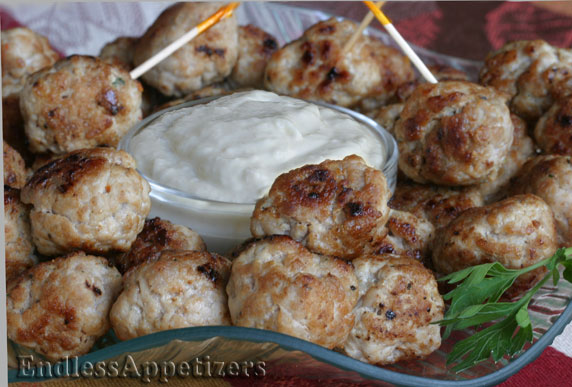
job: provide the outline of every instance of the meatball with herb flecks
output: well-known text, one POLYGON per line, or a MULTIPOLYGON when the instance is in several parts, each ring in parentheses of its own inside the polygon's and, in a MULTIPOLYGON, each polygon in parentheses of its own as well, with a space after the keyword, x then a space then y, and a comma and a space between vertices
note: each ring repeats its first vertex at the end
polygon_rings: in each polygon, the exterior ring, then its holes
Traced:
POLYGON ((201 237, 194 231, 186 227, 174 224, 168 221, 156 218, 146 220, 142 231, 138 234, 129 251, 116 257, 113 261, 121 272, 125 273, 131 268, 145 262, 157 259, 161 252, 165 250, 176 250, 205 251, 206 247, 201 237))
POLYGON ((307 165, 280 175, 273 184, 268 194, 257 202, 251 220, 251 231, 253 236, 258 237, 275 234, 288 235, 308 247, 312 252, 337 256, 351 259, 358 256, 376 241, 383 239, 387 232, 385 225, 389 215, 387 204, 390 194, 385 178, 381 172, 369 166, 358 156, 353 155, 340 160, 327 160, 317 165, 307 165))
POLYGON ((390 208, 409 212, 420 218, 425 219, 432 223, 436 229, 447 225, 461 213, 470 208, 482 206, 484 203, 482 196, 478 190, 473 188, 456 189, 447 187, 440 187, 429 185, 424 185, 408 182, 398 182, 395 193, 389 203, 390 208))
POLYGON ((527 134, 527 126, 524 120, 511 113, 511 117, 514 127, 513 141, 509 150, 509 152, 496 175, 492 176, 486 181, 476 187, 482 195, 486 203, 491 203, 498 200, 507 194, 510 184, 510 179, 516 175, 520 169, 529 158, 535 155, 535 145, 533 141, 527 134))
POLYGON ((2 48, 1 52, 2 62, 2 97, 19 94, 23 86, 27 76, 37 71, 54 64, 59 59, 59 54, 52 49, 47 38, 27 28, 19 27, 2 31, 1 38, 2 48))
POLYGON ((194 251, 179 251, 165 250, 156 261, 149 261, 131 269, 124 275, 124 288, 111 309, 110 316, 114 331, 122 341, 160 331, 187 327, 213 325, 230 325, 230 320, 225 289, 230 272, 231 262, 227 259, 213 253, 194 251))
POLYGON ((561 247, 566 247, 572 244, 572 156, 552 155, 544 155, 535 157, 526 162, 517 175, 511 181, 510 194, 517 194, 531 193, 540 197, 549 205, 553 212, 558 232, 558 240, 561 247))
POLYGON ((436 281, 432 273, 420 263, 410 258, 390 255, 383 256, 365 256, 352 261, 358 281, 360 298, 354 310, 355 323, 344 346, 345 353, 356 359, 377 365, 392 364, 400 361, 426 357, 439 348, 441 343, 440 326, 431 323, 443 319, 444 303, 438 290, 436 281))
POLYGON ((271 56, 279 47, 276 38, 254 25, 238 26, 238 58, 236 63, 229 78, 232 83, 238 87, 254 87, 262 89, 264 80, 264 73, 267 63, 271 56))
POLYGON ((265 72, 265 86, 270 91, 299 98, 326 102, 348 107, 358 104, 362 99, 368 99, 368 109, 385 104, 396 92, 397 88, 403 83, 414 79, 414 73, 409 60, 394 48, 385 45, 370 35, 361 35, 347 53, 343 53, 343 47, 357 29, 357 24, 348 20, 331 19, 317 23, 305 31, 302 37, 286 45, 272 55, 265 72))
POLYGON ((25 270, 37 263, 37 259, 34 255, 34 246, 32 240, 29 217, 30 207, 20 202, 20 191, 4 185, 4 235, 6 278, 8 282, 25 270))
POLYGON ((447 81, 434 84, 421 84, 406 101, 402 112, 394 127, 394 132, 399 148, 399 168, 408 177, 417 182, 453 186, 463 186, 482 183, 497 173, 508 153, 513 140, 514 127, 504 100, 494 89, 463 81, 447 81))
POLYGON ((23 187, 26 182, 28 173, 23 159, 18 152, 4 141, 3 142, 3 158, 4 180, 4 185, 19 189, 23 187))
MULTIPOLYGON (((546 202, 539 197, 531 194, 513 196, 486 206, 470 209, 461 214, 447 226, 438 232, 433 244, 433 263, 437 272, 448 274, 473 266, 486 263, 497 262, 510 269, 521 269, 553 256, 558 246, 556 227, 552 211, 546 202)), ((509 298, 518 294, 534 285, 547 270, 542 267, 519 277, 507 292, 509 298)))
MULTIPOLYGON (((143 80, 167 96, 181 97, 213 83, 221 81, 230 74, 237 60, 238 54, 238 37, 236 17, 233 13, 231 17, 225 18, 185 45, 141 76, 143 80)), ((176 4, 168 8, 160 15, 139 40, 134 53, 134 64, 138 66, 217 11, 224 4, 216 3, 185 2, 176 4)))
POLYGON ((59 360, 68 357, 83 355, 89 351, 97 339, 103 336, 110 329, 109 314, 111 306, 121 289, 121 274, 103 258, 89 255, 79 252, 36 265, 21 275, 8 285, 6 305, 7 313, 7 329, 9 338, 19 344, 32 349, 50 359, 59 360))
POLYGON ((536 142, 545 154, 555 154, 572 156, 572 96, 568 98, 555 102, 550 108, 537 122, 534 132, 534 137, 536 142))
POLYGON ((141 119, 141 83, 131 79, 129 73, 124 69, 104 62, 99 58, 75 55, 59 61, 52 67, 39 71, 28 78, 21 93, 20 106, 25 125, 25 131, 32 151, 36 153, 49 152, 60 154, 83 148, 90 148, 103 145, 110 146, 117 146, 120 140, 135 123, 141 119))
POLYGON ((351 312, 358 299, 357 281, 351 263, 340 259, 312 253, 299 243, 286 236, 274 236, 255 241, 244 247, 233 262, 230 278, 226 289, 229 299, 229 307, 233 325, 271 330, 304 339, 331 349, 342 346, 353 324, 354 318, 351 312))
POLYGON ((406 256, 419 260, 423 260, 429 256, 430 244, 434 236, 435 228, 428 220, 408 212, 390 209, 389 219, 387 223, 388 233, 384 239, 374 244, 370 251, 375 254, 394 254, 406 256))
POLYGON ((135 46, 139 39, 135 37, 128 37, 122 36, 104 45, 100 51, 99 58, 108 63, 116 65, 122 66, 127 70, 131 70, 133 67, 133 57, 135 46))
POLYGON ((100 254, 117 251, 127 251, 144 225, 145 219, 150 210, 149 183, 135 170, 135 161, 128 153, 110 148, 96 148, 72 152, 49 163, 38 169, 23 188, 21 196, 23 202, 32 205, 30 216, 33 240, 39 252, 45 255, 56 255, 78 250, 100 254))
POLYGON ((491 86, 509 95, 511 111, 529 121, 535 121, 553 104, 553 93, 558 92, 554 88, 558 85, 560 80, 572 74, 572 50, 554 47, 542 40, 533 40, 529 41, 517 41, 508 43, 498 50, 489 53, 480 72, 480 84, 491 86))

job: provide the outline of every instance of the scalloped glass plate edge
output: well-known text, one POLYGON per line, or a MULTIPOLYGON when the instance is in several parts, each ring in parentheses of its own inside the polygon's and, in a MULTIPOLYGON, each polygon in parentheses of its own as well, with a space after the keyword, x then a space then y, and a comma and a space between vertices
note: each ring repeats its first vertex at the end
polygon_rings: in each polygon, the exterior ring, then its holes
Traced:
MULTIPOLYGON (((503 368, 488 375, 468 380, 445 380, 409 375, 389 370, 352 359, 342 354, 300 339, 275 332, 257 329, 231 326, 213 326, 186 328, 155 333, 150 335, 119 343, 79 357, 78 363, 90 362, 94 364, 101 361, 106 361, 123 355, 135 353, 168 345, 175 340, 186 342, 201 342, 215 338, 220 338, 243 341, 253 343, 272 343, 288 351, 301 351, 320 361, 346 371, 355 372, 367 379, 379 380, 402 386, 482 386, 498 384, 512 375, 537 358, 572 319, 572 304, 569 304, 551 328, 536 342, 516 359, 503 368)), ((18 370, 9 369, 9 382, 38 382, 55 378, 53 377, 18 377, 18 370)))

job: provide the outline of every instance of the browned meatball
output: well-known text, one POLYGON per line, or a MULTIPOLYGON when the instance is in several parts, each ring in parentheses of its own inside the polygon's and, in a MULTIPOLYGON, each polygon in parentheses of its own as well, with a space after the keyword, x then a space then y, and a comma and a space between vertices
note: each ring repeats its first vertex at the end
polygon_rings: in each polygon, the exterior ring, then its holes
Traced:
POLYGON ((206 252, 190 251, 163 251, 157 260, 146 262, 132 269, 125 275, 124 288, 111 309, 110 318, 114 331, 122 341, 160 331, 187 327, 211 325, 231 325, 225 289, 230 273, 231 262, 224 257, 206 252))
POLYGON ((29 77, 21 94, 20 106, 25 122, 25 129, 32 151, 39 153, 49 151, 55 153, 64 153, 83 148, 88 148, 102 145, 116 146, 121 138, 141 117, 141 86, 139 82, 132 80, 126 70, 106 63, 97 58, 84 56, 72 56, 58 62, 52 67, 40 71, 29 77))
POLYGON ((408 212, 391 209, 387 224, 388 232, 387 236, 382 240, 372 246, 371 252, 375 254, 393 254, 405 256, 421 260, 429 257, 430 245, 434 235, 435 228, 429 221, 421 217, 418 217, 408 212))
POLYGON ((108 63, 123 67, 127 70, 133 69, 133 58, 135 47, 139 39, 135 37, 120 37, 108 43, 103 46, 98 57, 108 63))
POLYGON ((486 203, 491 203, 505 196, 510 184, 510 179, 516 175, 520 169, 529 158, 535 154, 535 146, 533 141, 527 134, 527 126, 524 120, 511 113, 511 117, 514 127, 513 141, 508 154, 495 176, 493 176, 487 181, 477 186, 477 189, 481 192, 486 203))
POLYGON ((251 231, 253 236, 258 237, 277 234, 288 235, 307 246, 312 252, 343 257, 350 259, 358 256, 371 244, 383 238, 387 232, 384 226, 389 216, 387 204, 390 194, 385 178, 381 172, 366 165, 360 157, 354 155, 338 161, 327 160, 317 165, 307 165, 280 175, 275 181, 270 189, 269 194, 258 201, 251 219, 251 231))
MULTIPOLYGON (((224 19, 182 47, 143 75, 145 81, 165 95, 170 96, 180 97, 213 83, 221 81, 230 74, 237 60, 238 54, 238 35, 236 18, 234 14, 229 18, 224 19)), ((188 2, 175 4, 164 11, 140 39, 135 48, 134 57, 134 65, 139 65, 217 11, 224 4, 218 3, 208 3, 188 2)))
POLYGON ((482 206, 484 202, 482 197, 478 190, 471 188, 457 189, 418 184, 400 181, 397 185, 396 190, 389 203, 391 208, 403 211, 407 211, 432 223, 436 229, 446 226, 461 213, 470 208, 482 206))
POLYGON ((130 249, 127 253, 120 255, 114 259, 114 263, 121 273, 125 273, 131 268, 139 265, 143 263, 157 259, 161 252, 165 250, 174 250, 205 251, 206 247, 201 237, 194 231, 184 226, 172 224, 171 222, 156 217, 156 218, 146 220, 143 229, 137 236, 130 249))
POLYGON ((429 182, 442 185, 470 185, 483 182, 498 172, 512 144, 514 130, 509 111, 503 98, 492 89, 467 82, 457 81, 448 81, 435 84, 421 84, 406 102, 403 110, 394 127, 394 132, 399 148, 399 167, 409 178, 420 183, 429 182))
POLYGON ((267 63, 271 56, 279 47, 276 38, 254 25, 238 26, 238 59, 234 67, 230 76, 230 81, 235 85, 239 87, 248 87, 263 88, 264 82, 264 73, 267 63))
MULTIPOLYGON (((470 209, 464 212, 436 235, 433 248, 433 264, 438 272, 448 274, 475 265, 492 262, 499 262, 508 269, 520 269, 552 256, 558 247, 556 227, 551 209, 540 197, 530 194, 516 196, 482 207, 470 209)), ((517 278, 508 295, 512 296, 530 287, 540 280, 545 269, 541 268, 517 278)))
POLYGON ((352 312, 358 298, 358 284, 351 263, 340 259, 311 253, 299 243, 286 236, 273 236, 253 243, 242 251, 233 262, 227 290, 231 318, 234 325, 272 330, 297 337, 330 348, 341 347, 353 325, 354 319, 352 312))
POLYGON ((536 142, 543 152, 549 154, 572 155, 572 98, 568 98, 554 103, 550 108, 538 121, 534 131, 534 135, 536 142))
MULTIPOLYGON (((124 68, 128 71, 130 71, 134 68, 133 59, 135 47, 139 40, 139 38, 133 37, 120 37, 106 44, 101 50, 99 54, 99 58, 108 63, 124 68)), ((143 89, 142 94, 141 108, 143 117, 150 115, 158 104, 162 103, 165 98, 163 95, 154 88, 142 82, 143 89)))
POLYGON ((58 53, 53 50, 49 43, 47 38, 27 28, 20 27, 2 31, 1 37, 2 47, 1 51, 2 65, 2 93, 3 97, 20 93, 27 76, 39 70, 52 65, 57 61, 59 57, 58 53))
POLYGON ((4 179, 4 185, 19 189, 23 187, 27 179, 27 172, 24 160, 22 158, 19 153, 4 141, 3 142, 3 157, 4 179))
POLYGON ((511 194, 531 193, 540 197, 552 208, 556 222, 560 246, 565 247, 572 245, 572 158, 568 156, 547 155, 533 158, 525 163, 514 180, 511 181, 511 194))
POLYGON ((86 255, 81 252, 36 265, 8 285, 6 306, 8 337, 17 343, 30 348, 51 359, 58 360, 68 356, 77 356, 87 353, 98 338, 104 335, 110 328, 109 313, 111 306, 121 289, 121 275, 104 258, 86 255))
POLYGON ((37 263, 37 258, 33 255, 34 249, 31 233, 29 215, 30 210, 29 206, 23 204, 20 200, 20 191, 4 185, 4 220, 5 254, 6 280, 8 282, 25 270, 37 263))
POLYGON ((2 43, 1 55, 2 73, 2 125, 3 138, 22 155, 27 162, 31 162, 33 156, 29 150, 24 129, 24 122, 20 110, 20 99, 19 95, 26 79, 29 75, 39 70, 53 65, 60 56, 51 47, 47 39, 29 29, 20 27, 2 31, 1 37, 2 43))
POLYGON ((373 118, 385 129, 392 134, 394 134, 394 128, 395 124, 400 117, 404 107, 404 103, 395 103, 384 106, 375 111, 373 118))
MULTIPOLYGON (((400 85, 397 90, 396 94, 392 101, 387 105, 374 110, 364 109, 367 115, 373 118, 392 134, 393 132, 393 128, 403 109, 405 100, 411 96, 420 83, 419 79, 414 81, 406 82, 400 85)), ((428 66, 433 75, 440 81, 453 80, 468 81, 468 77, 467 74, 457 69, 444 65, 431 65, 433 66, 428 66)))
POLYGON ((301 38, 288 44, 273 54, 267 65, 265 75, 265 85, 267 89, 275 92, 305 99, 322 101, 350 107, 365 98, 374 98, 379 107, 394 95, 399 85, 414 79, 414 73, 408 59, 395 49, 384 45, 380 41, 369 35, 362 35, 347 53, 342 53, 343 46, 353 34, 357 27, 356 23, 346 20, 342 21, 333 18, 316 24, 306 30, 301 38))
POLYGON ((21 194, 22 202, 34 205, 30 215, 34 242, 40 253, 47 255, 55 255, 80 250, 103 254, 112 251, 127 251, 144 225, 144 221, 150 210, 149 185, 135 169, 135 162, 129 154, 109 148, 96 148, 76 151, 53 161, 36 171, 28 181, 21 194))
POLYGON ((532 41, 518 41, 505 44, 502 48, 488 54, 480 74, 480 82, 485 85, 494 87, 510 96, 510 106, 512 111, 526 119, 532 121, 538 119, 552 104, 552 88, 560 78, 572 73, 572 50, 554 47, 542 40, 534 40, 532 41))
POLYGON ((420 263, 410 258, 390 256, 366 256, 354 260, 355 272, 358 279, 360 299, 354 311, 355 323, 344 346, 345 352, 356 359, 374 364, 391 364, 404 360, 423 358, 439 348, 441 343, 440 326, 431 323, 442 319, 444 310, 444 302, 438 291, 437 284, 433 274, 420 263))

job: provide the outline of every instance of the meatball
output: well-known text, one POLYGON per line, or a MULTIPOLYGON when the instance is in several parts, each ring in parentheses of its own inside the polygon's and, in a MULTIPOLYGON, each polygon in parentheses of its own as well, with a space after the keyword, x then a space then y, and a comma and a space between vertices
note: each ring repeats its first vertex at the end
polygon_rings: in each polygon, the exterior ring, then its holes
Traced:
POLYGON ((356 42, 346 54, 342 52, 343 46, 353 34, 357 27, 355 23, 347 20, 341 21, 332 18, 318 23, 306 30, 301 38, 288 44, 273 54, 267 65, 265 73, 265 85, 268 90, 305 99, 322 101, 344 106, 353 106, 365 98, 374 98, 378 106, 383 105, 394 95, 399 85, 414 79, 414 73, 408 59, 395 49, 384 45, 374 37, 367 35, 360 36, 356 42))
POLYGON ((370 244, 382 239, 388 233, 384 226, 389 216, 387 204, 390 194, 385 178, 381 172, 366 165, 360 157, 353 155, 339 161, 328 160, 316 165, 307 165, 280 175, 273 184, 268 194, 257 202, 251 220, 251 231, 253 236, 258 237, 275 234, 288 235, 294 239, 301 242, 313 252, 342 257, 350 259, 359 256, 370 244))
POLYGON ((250 25, 238 27, 238 58, 230 76, 230 81, 235 85, 239 87, 253 87, 263 89, 264 73, 267 63, 271 56, 279 47, 276 38, 256 26, 250 25))
POLYGON ((158 258, 161 252, 165 250, 188 250, 205 251, 206 247, 201 237, 194 231, 184 226, 172 224, 171 222, 157 218, 146 220, 143 229, 132 244, 130 249, 127 253, 119 255, 114 261, 120 272, 125 273, 131 268, 148 261, 152 261, 158 258))
POLYGON ((101 254, 113 251, 127 251, 144 225, 144 221, 150 210, 149 183, 135 171, 135 161, 128 153, 107 148, 95 148, 72 152, 66 156, 52 161, 35 172, 23 189, 21 195, 22 201, 33 205, 30 216, 33 240, 39 252, 45 255, 56 255, 78 250, 101 254))
POLYGON ((133 67, 133 59, 135 46, 139 39, 135 37, 120 37, 108 43, 103 46, 99 54, 99 58, 108 63, 118 66, 121 66, 130 71, 133 67))
POLYGON ((365 256, 354 260, 355 272, 358 279, 360 300, 354 310, 355 324, 345 344, 345 353, 359 360, 378 365, 390 364, 400 361, 426 357, 441 346, 440 326, 430 323, 443 319, 444 303, 438 291, 437 283, 432 273, 419 262, 409 258, 392 256, 365 256))
POLYGON ((382 107, 374 112, 373 118, 384 128, 393 135, 394 133, 394 127, 402 112, 404 107, 404 103, 395 103, 382 107))
POLYGON ((49 43, 47 38, 27 28, 20 27, 2 31, 1 38, 2 47, 1 51, 2 65, 2 93, 3 97, 20 93, 27 76, 43 68, 52 66, 59 58, 58 53, 53 50, 49 43))
MULTIPOLYGON (((396 94, 392 101, 387 105, 373 110, 365 109, 368 115, 373 118, 382 126, 391 133, 393 134, 393 128, 395 123, 399 117, 404 107, 404 103, 411 95, 420 83, 419 79, 414 81, 406 82, 400 85, 397 90, 396 94)), ((428 66, 433 75, 440 81, 451 80, 456 80, 463 81, 468 80, 467 74, 454 68, 444 65, 431 65, 433 66, 428 66)))
POLYGON ((341 347, 353 325, 354 319, 351 312, 358 299, 357 281, 351 263, 340 259, 311 253, 302 245, 286 236, 273 236, 254 242, 242 251, 233 262, 230 278, 226 289, 229 299, 230 314, 234 325, 272 330, 300 338, 328 348, 341 347))
POLYGON ((122 68, 108 64, 95 57, 81 56, 75 55, 59 61, 52 67, 39 71, 28 78, 21 93, 20 106, 25 123, 25 129, 32 151, 38 153, 44 152, 65 153, 75 150, 103 145, 116 146, 121 138, 141 117, 141 84, 131 79, 128 72, 122 68))
MULTIPOLYGON (((551 209, 540 197, 530 194, 513 196, 501 201, 482 207, 466 210, 435 236, 433 248, 433 264, 438 272, 448 274, 472 266, 492 262, 499 262, 507 268, 516 269, 527 267, 553 255, 558 247, 556 227, 551 209)), ((545 268, 540 268, 518 278, 508 292, 511 297, 534 285, 545 272, 545 268)))
POLYGON ((527 161, 518 174, 511 182, 511 194, 517 194, 530 193, 541 197, 551 208, 553 212, 558 232, 558 239, 560 246, 565 247, 572 245, 572 158, 569 156, 548 155, 544 156, 539 156, 527 161))
POLYGON ((109 329, 109 311, 114 300, 121 289, 121 276, 117 270, 109 265, 104 258, 87 255, 80 252, 36 265, 7 286, 7 325, 8 337, 17 343, 30 348, 47 357, 55 360, 84 354, 89 351, 97 339, 104 335, 109 329))
MULTIPOLYGON (((213 83, 221 81, 230 74, 237 60, 238 54, 238 35, 236 18, 234 15, 221 21, 179 49, 147 72, 142 76, 145 81, 165 95, 170 96, 180 97, 213 83)), ((220 3, 178 3, 165 10, 139 40, 134 53, 134 65, 139 65, 198 24, 216 12, 223 5, 220 3)))
MULTIPOLYGON (((422 81, 418 79, 405 82, 399 85, 394 96, 388 101, 386 105, 380 107, 378 102, 373 98, 367 98, 360 101, 358 105, 354 106, 353 109, 357 110, 377 120, 385 128, 390 131, 403 108, 403 103, 409 97, 422 81)), ((430 65, 428 67, 437 80, 441 81, 450 80, 468 80, 467 74, 454 68, 444 65, 430 65)))
POLYGON ((461 213, 470 208, 482 206, 484 203, 482 196, 479 191, 473 188, 457 189, 404 182, 398 182, 394 196, 389 201, 389 206, 393 209, 410 212, 419 218, 425 219, 432 223, 436 229, 446 226, 461 213))
POLYGON ((394 127, 394 132, 399 148, 399 168, 411 179, 420 183, 433 183, 441 185, 470 185, 483 182, 496 174, 508 153, 513 140, 514 129, 508 109, 503 98, 492 89, 467 82, 457 81, 448 81, 435 84, 421 84, 406 102, 403 110, 394 127))
POLYGON ((502 48, 488 54, 483 67, 480 72, 480 82, 485 85, 494 87, 510 96, 510 110, 528 120, 533 121, 539 118, 552 104, 553 100, 552 96, 553 88, 557 81, 572 72, 572 50, 554 47, 542 40, 534 40, 532 41, 518 41, 505 44, 502 48))
POLYGON ((403 255, 420 260, 429 256, 430 244, 434 234, 434 226, 427 220, 407 212, 391 209, 387 223, 388 235, 381 241, 373 246, 372 252, 376 254, 392 254, 403 255))
POLYGON ((23 187, 26 182, 27 176, 27 172, 24 160, 19 153, 4 141, 3 142, 3 157, 4 179, 4 185, 19 189, 23 187))
POLYGON ((5 255, 6 279, 8 282, 25 270, 37 263, 37 259, 34 255, 34 246, 32 241, 29 216, 30 209, 20 201, 20 191, 7 186, 4 186, 4 221, 5 255))
POLYGON ((550 108, 537 122, 534 132, 534 137, 536 142, 543 152, 549 154, 572 155, 572 97, 561 101, 555 102, 550 108))
POLYGON ((231 261, 221 256, 207 252, 189 251, 163 251, 158 260, 145 262, 129 271, 125 276, 124 289, 111 309, 110 317, 113 328, 119 339, 126 340, 160 331, 187 327, 211 325, 230 325, 230 320, 225 289, 230 272, 231 261))
POLYGON ((514 127, 513 141, 507 156, 499 169, 497 174, 484 183, 480 184, 478 188, 486 202, 490 203, 498 200, 502 197, 506 195, 511 178, 518 173, 520 169, 529 158, 535 154, 535 146, 533 141, 527 134, 527 126, 524 120, 511 113, 511 117, 514 127))

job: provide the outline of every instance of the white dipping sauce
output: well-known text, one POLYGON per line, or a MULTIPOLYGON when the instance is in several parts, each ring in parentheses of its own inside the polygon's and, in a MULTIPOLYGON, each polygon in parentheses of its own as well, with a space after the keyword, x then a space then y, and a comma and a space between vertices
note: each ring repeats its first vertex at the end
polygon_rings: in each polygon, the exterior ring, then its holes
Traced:
POLYGON ((183 191, 203 199, 237 203, 253 203, 267 192, 278 175, 307 164, 316 164, 328 159, 340 159, 352 154, 360 155, 369 165, 381 170, 385 159, 385 150, 382 142, 372 130, 345 114, 296 99, 262 91, 249 91, 222 97, 209 103, 172 111, 155 120, 132 139, 130 151, 136 159, 139 170, 152 179, 166 186, 183 191))

